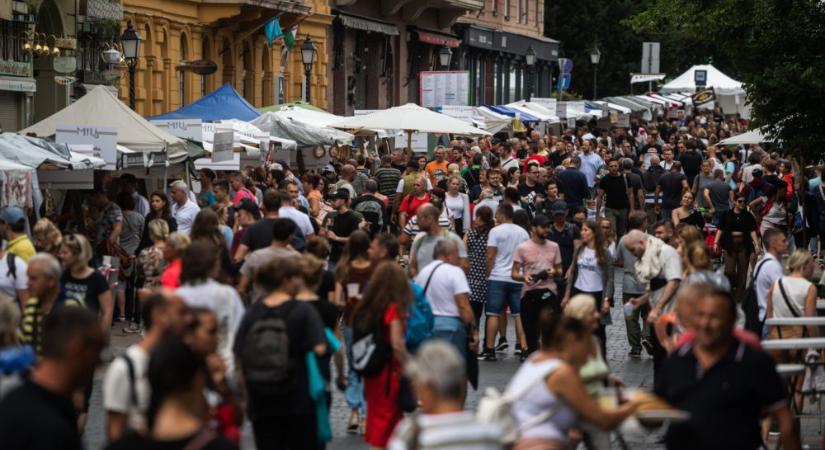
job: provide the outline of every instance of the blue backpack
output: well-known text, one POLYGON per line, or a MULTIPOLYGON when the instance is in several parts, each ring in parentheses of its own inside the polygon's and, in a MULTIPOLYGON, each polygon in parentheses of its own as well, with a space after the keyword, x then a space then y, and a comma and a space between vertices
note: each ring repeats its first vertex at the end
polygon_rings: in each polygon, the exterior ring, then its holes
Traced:
POLYGON ((410 286, 413 293, 413 300, 408 310, 405 337, 405 341, 408 349, 411 352, 415 351, 423 342, 431 337, 434 324, 434 316, 429 302, 425 295, 425 288, 410 280, 410 286))

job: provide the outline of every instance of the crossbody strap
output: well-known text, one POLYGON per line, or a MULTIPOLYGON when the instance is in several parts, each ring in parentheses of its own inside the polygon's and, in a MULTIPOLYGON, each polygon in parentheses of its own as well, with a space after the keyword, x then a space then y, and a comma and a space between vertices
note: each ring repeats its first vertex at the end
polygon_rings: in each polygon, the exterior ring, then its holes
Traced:
POLYGON ((793 316, 797 318, 801 316, 801 315, 797 310, 795 306, 790 302, 783 285, 781 277, 777 283, 780 289, 780 293, 786 305, 789 309, 793 315, 793 316))
POLYGON ((755 283, 758 276, 762 268, 769 260, 770 259, 765 259, 759 264, 757 266, 754 272, 752 279, 752 283, 755 283))
POLYGON ((423 292, 424 296, 426 296, 428 288, 435 272, 439 268, 443 265, 444 265, 444 262, 441 262, 441 263, 434 267, 427 279, 426 283, 425 284, 423 292))

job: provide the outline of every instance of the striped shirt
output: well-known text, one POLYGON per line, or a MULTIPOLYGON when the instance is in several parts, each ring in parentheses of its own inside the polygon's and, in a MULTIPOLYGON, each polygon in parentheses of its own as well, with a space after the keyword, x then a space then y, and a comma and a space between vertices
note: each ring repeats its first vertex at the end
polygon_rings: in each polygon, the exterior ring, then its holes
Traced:
POLYGON ((449 449, 464 450, 501 450, 500 435, 496 428, 478 422, 472 413, 466 412, 452 413, 433 415, 424 414, 417 417, 418 434, 416 439, 410 418, 404 419, 396 429, 388 445, 389 450, 408 450, 411 443, 417 440, 419 450, 449 449))
POLYGON ((381 167, 376 170, 375 177, 377 179, 379 187, 379 192, 393 200, 396 194, 396 189, 402 173, 397 169, 390 167, 381 167))
POLYGON ((19 337, 22 344, 32 346, 38 355, 42 352, 42 332, 43 322, 48 314, 63 306, 81 306, 76 300, 66 299, 62 291, 53 304, 51 310, 46 312, 41 310, 40 299, 33 297, 28 299, 23 309, 23 315, 21 320, 19 337))

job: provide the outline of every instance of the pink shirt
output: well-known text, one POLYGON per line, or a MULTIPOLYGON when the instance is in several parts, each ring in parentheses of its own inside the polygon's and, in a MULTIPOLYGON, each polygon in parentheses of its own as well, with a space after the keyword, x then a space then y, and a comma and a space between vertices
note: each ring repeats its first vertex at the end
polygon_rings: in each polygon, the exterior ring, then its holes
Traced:
POLYGON ((257 200, 254 194, 249 191, 249 190, 245 188, 236 192, 232 203, 236 206, 244 199, 249 199, 257 204, 257 200))
MULTIPOLYGON (((542 246, 536 243, 531 239, 518 245, 513 256, 513 261, 521 264, 523 273, 527 275, 533 275, 544 270, 552 270, 558 265, 562 264, 559 245, 547 239, 542 246)), ((554 293, 557 293, 557 287, 553 277, 560 274, 554 274, 554 275, 531 286, 524 284, 522 295, 530 290, 547 289, 554 293)))

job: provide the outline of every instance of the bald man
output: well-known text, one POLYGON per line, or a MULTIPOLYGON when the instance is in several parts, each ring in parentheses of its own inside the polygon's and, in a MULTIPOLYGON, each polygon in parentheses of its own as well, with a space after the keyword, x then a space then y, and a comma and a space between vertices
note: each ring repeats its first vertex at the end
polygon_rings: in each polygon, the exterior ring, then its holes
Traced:
POLYGON ((417 274, 419 269, 424 267, 434 260, 435 245, 440 241, 446 239, 457 241, 459 261, 457 265, 466 271, 468 267, 467 258, 467 252, 463 240, 456 234, 439 225, 440 210, 432 204, 427 203, 419 207, 417 211, 418 226, 421 231, 415 238, 411 247, 409 267, 410 276, 413 277, 417 274))

